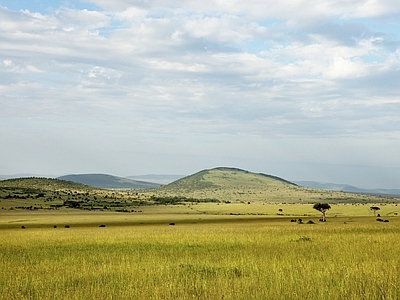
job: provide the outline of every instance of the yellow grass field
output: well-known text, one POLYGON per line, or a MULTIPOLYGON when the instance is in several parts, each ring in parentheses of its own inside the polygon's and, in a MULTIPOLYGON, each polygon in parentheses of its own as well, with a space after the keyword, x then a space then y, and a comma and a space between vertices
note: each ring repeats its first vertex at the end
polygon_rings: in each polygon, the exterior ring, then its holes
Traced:
POLYGON ((380 204, 380 214, 387 223, 377 221, 367 205, 337 204, 327 214, 328 221, 324 223, 318 222, 320 213, 312 209, 312 205, 266 204, 231 204, 202 203, 195 205, 163 206, 142 207, 140 213, 93 212, 68 209, 53 211, 0 211, 0 299, 360 299, 400 299, 399 277, 400 271, 400 222, 395 204, 380 204), (289 221, 294 218, 302 218, 305 225, 289 221), (317 224, 305 224, 311 218, 317 224), (277 216, 279 208, 284 215, 277 216), (99 224, 105 224, 106 228, 100 228, 99 224))

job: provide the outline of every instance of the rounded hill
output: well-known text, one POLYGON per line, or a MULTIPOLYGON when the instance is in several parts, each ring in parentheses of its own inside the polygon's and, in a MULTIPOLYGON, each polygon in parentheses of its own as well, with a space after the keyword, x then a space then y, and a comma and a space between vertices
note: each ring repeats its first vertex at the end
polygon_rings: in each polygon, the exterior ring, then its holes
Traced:
POLYGON ((254 202, 263 203, 313 203, 317 202, 346 203, 360 202, 364 203, 373 202, 383 202, 383 198, 366 195, 321 190, 303 187, 297 185, 279 177, 259 173, 255 173, 235 168, 219 167, 217 168, 204 170, 189 176, 185 177, 158 189, 152 190, 152 195, 159 197, 170 197, 179 196, 196 199, 214 199, 221 202, 242 203, 250 203, 254 202))
POLYGON ((249 189, 265 189, 266 187, 273 188, 285 187, 289 185, 293 187, 297 185, 278 177, 259 173, 255 173, 235 168, 219 167, 208 170, 204 170, 189 176, 185 177, 167 185, 161 189, 168 190, 193 191, 196 190, 219 189, 227 190, 244 188, 249 189))
POLYGON ((275 200, 280 201, 290 194, 304 189, 295 184, 281 178, 274 176, 259 173, 255 173, 235 168, 219 167, 212 169, 204 170, 176 181, 158 189, 157 192, 165 195, 179 195, 196 198, 214 198, 224 201, 234 201, 275 200))

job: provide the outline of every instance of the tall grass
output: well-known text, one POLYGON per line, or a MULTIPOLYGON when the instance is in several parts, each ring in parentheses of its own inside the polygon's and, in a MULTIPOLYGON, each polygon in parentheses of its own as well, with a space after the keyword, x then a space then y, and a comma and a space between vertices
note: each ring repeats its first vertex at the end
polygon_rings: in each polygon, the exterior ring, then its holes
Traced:
POLYGON ((20 230, 10 229, 0 231, 0 299, 400 299, 400 289, 398 275, 400 271, 400 231, 398 222, 381 223, 370 220, 344 224, 338 221, 312 225, 278 222, 259 221, 242 223, 157 225, 113 227, 100 228, 94 227, 47 229, 41 228, 20 230))

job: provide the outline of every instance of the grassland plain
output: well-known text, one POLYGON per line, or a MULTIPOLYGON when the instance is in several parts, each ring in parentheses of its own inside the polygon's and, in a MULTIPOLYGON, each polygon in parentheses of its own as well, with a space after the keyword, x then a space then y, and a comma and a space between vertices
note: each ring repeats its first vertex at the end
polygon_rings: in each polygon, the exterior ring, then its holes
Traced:
POLYGON ((392 197, 353 194, 305 189, 275 178, 232 169, 220 168, 201 172, 170 186, 150 191, 125 191, 103 190, 46 179, 32 179, 0 182, 0 299, 343 299, 400 299, 400 288, 398 276, 400 269, 400 218, 397 204, 400 199, 392 197), (317 222, 321 214, 312 208, 312 203, 329 202, 332 207, 327 213, 328 223, 317 222), (187 197, 181 202, 155 202, 163 197, 187 197), (380 217, 390 222, 377 222, 371 207, 378 206, 380 217), (197 199, 217 199, 220 201, 203 203, 197 199), (303 218, 303 225, 290 220, 303 218), (317 224, 306 224, 311 219, 317 224))
MULTIPOLYGON (((69 225, 82 226, 94 226, 100 223, 120 225, 134 225, 173 222, 186 222, 190 223, 220 220, 230 221, 248 219, 266 219, 270 220, 273 218, 287 220, 294 218, 301 218, 305 221, 312 220, 318 222, 321 213, 313 209, 311 204, 256 203, 252 204, 242 203, 188 203, 179 205, 160 205, 140 206, 140 210, 133 213, 118 213, 110 211, 90 211, 78 209, 61 208, 56 210, 36 210, 0 209, 0 229, 27 227, 48 227, 69 225)), ((354 217, 370 217, 374 221, 374 213, 370 208, 374 206, 379 207, 379 215, 383 218, 395 218, 400 216, 400 206, 396 203, 381 203, 375 204, 355 203, 351 204, 340 203, 331 205, 331 209, 327 213, 327 217, 331 220, 339 217, 344 221, 350 220, 354 217)), ((0 204, 5 205, 8 200, 0 200, 0 204)))
MULTIPOLYGON (((152 213, 140 215, 92 212, 71 213, 60 211, 51 216, 38 212, 1 215, 2 223, 30 224, 25 229, 6 227, 0 228, 0 299, 344 299, 400 299, 400 289, 398 275, 400 271, 400 217, 388 215, 389 223, 377 222, 369 212, 362 217, 350 215, 329 218, 328 222, 311 225, 293 223, 288 216, 231 215, 167 214, 152 213), (71 228, 52 227, 53 222, 71 222, 71 228), (97 223, 107 221, 107 227, 99 228, 97 223), (167 224, 172 220, 176 222, 175 227, 167 224)), ((383 215, 394 210, 394 206, 381 208, 383 215)), ((362 206, 347 205, 349 210, 358 211, 362 206)))

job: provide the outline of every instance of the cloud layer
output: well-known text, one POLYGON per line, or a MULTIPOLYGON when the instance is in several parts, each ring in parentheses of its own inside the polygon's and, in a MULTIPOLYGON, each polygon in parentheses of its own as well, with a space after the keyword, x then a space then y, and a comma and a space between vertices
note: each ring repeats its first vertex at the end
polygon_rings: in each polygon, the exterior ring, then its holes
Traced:
POLYGON ((144 173, 189 173, 218 165, 232 165, 297 180, 339 180, 340 166, 354 171, 369 168, 378 175, 363 180, 353 174, 342 178, 347 183, 369 186, 379 183, 397 187, 400 177, 400 162, 394 150, 400 147, 400 39, 399 28, 400 4, 396 1, 222 1, 113 1, 93 0, 36 6, 19 7, 7 2, 0 7, 0 132, 6 143, 2 150, 0 163, 3 173, 24 172, 66 173, 71 172, 103 172, 125 175, 144 173))

